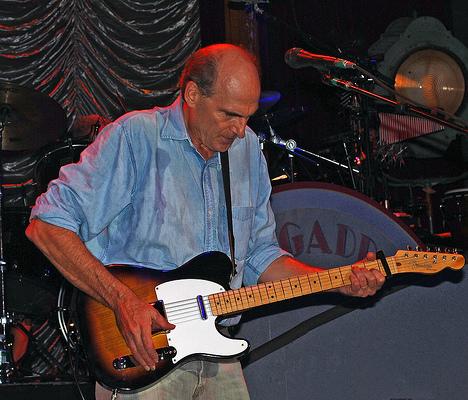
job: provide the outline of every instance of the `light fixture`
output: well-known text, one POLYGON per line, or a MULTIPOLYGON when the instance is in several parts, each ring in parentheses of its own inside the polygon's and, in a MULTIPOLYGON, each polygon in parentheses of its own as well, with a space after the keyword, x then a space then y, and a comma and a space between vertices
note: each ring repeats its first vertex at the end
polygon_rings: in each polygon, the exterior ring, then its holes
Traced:
MULTIPOLYGON (((399 18, 391 23, 378 41, 369 48, 369 55, 377 61, 378 72, 390 79, 398 95, 397 99, 402 101, 405 97, 431 110, 442 110, 466 121, 468 116, 468 97, 466 92, 468 79, 468 49, 446 29, 440 21, 432 17, 421 17, 417 18, 399 18)), ((413 156, 423 158, 441 157, 459 132, 434 123, 428 124, 415 117, 408 119, 407 127, 402 130, 401 115, 391 116, 394 111, 387 111, 387 119, 398 121, 399 132, 393 136, 393 141, 410 139, 420 136, 417 140, 409 144, 413 156), (426 135, 434 132, 439 132, 432 135, 426 135)))

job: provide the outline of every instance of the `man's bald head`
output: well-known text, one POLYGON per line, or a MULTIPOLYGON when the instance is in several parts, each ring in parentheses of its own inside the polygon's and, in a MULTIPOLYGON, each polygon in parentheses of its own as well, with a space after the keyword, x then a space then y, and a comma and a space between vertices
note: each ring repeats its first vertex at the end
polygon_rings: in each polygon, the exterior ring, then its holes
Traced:
POLYGON ((257 62, 254 56, 246 50, 240 47, 230 44, 215 44, 200 49, 194 53, 187 61, 180 78, 179 85, 182 94, 184 94, 186 85, 190 81, 195 82, 204 96, 212 96, 214 92, 216 82, 218 78, 220 70, 227 64, 230 66, 233 62, 253 71, 258 78, 257 62))

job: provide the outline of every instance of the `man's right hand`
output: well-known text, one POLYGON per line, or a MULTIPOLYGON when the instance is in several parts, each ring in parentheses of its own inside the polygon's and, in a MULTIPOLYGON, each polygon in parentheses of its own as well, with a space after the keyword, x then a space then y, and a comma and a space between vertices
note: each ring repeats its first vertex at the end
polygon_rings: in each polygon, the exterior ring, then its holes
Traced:
POLYGON ((120 297, 113 308, 119 330, 131 351, 135 360, 148 371, 155 369, 158 361, 157 355, 152 342, 152 332, 160 330, 170 330, 176 327, 167 321, 153 306, 142 301, 130 290, 125 295, 120 297))
POLYGON ((76 233, 68 230, 42 221, 38 219, 34 219, 27 228, 26 235, 49 259, 68 281, 88 295, 114 311, 117 324, 136 361, 146 369, 156 368, 157 356, 152 342, 151 331, 174 329, 175 325, 171 324, 150 305, 142 301, 126 286, 112 275, 89 251, 76 233))

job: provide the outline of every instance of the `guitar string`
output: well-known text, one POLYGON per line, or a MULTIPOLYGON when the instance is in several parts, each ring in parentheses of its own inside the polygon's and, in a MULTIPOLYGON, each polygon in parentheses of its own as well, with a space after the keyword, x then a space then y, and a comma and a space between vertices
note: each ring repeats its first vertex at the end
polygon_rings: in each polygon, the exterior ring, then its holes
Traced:
MULTIPOLYGON (((195 299, 195 304, 193 299, 185 299, 185 300, 168 303, 166 304, 166 308, 167 310, 172 309, 177 307, 182 310, 185 308, 178 306, 175 304, 182 303, 185 305, 194 303, 194 305, 193 306, 185 307, 186 308, 192 308, 197 309, 198 305, 195 299)), ((409 261, 408 257, 404 256, 399 256, 401 257, 394 257, 395 262, 399 259, 408 259, 409 261)), ((322 274, 327 274, 330 272, 328 271, 322 271, 324 272, 316 273, 320 276, 322 274)), ((399 266, 393 266, 394 269, 398 274, 399 270, 399 266)), ((220 295, 224 295, 228 293, 227 292, 219 292, 220 295)), ((420 258, 415 258, 411 261, 416 261, 420 258)), ((206 301, 207 297, 208 296, 206 296, 202 298, 206 301)), ((348 266, 347 267, 352 268, 352 266, 348 266)), ((283 280, 279 282, 283 283, 283 280)), ((373 263, 377 261, 373 261, 372 263, 373 263)), ((347 268, 345 267, 347 266, 343 267, 341 268, 347 268)), ((240 289, 235 289, 238 290, 240 289)))
MULTIPOLYGON (((198 309, 198 305, 195 300, 194 305, 187 307, 183 308, 179 307, 178 311, 180 310, 184 310, 188 311, 189 309, 189 313, 186 315, 181 316, 182 318, 186 318, 190 316, 194 316, 198 314, 199 310, 198 309)), ((187 300, 183 301, 179 301, 177 302, 169 303, 167 304, 171 307, 167 307, 170 308, 178 307, 173 304, 179 303, 192 304, 194 300, 187 300)), ((412 265, 414 268, 414 265, 419 258, 407 259, 409 258, 405 256, 402 256, 398 257, 394 257, 395 262, 396 261, 400 259, 404 259, 413 261, 412 265)), ((394 266, 395 272, 398 272, 399 269, 398 266, 394 266)), ((211 311, 211 307, 205 307, 210 311, 211 311)), ((207 297, 202 298, 206 301, 207 297)), ((424 259, 426 260, 429 258, 427 257, 424 259)), ((173 316, 176 313, 172 313, 173 316)), ((327 271, 323 272, 327 273, 327 271)))
MULTIPOLYGON (((201 318, 198 303, 196 299, 185 299, 165 304, 166 314, 171 321, 175 323, 186 322, 201 318)), ((419 260, 428 261, 435 256, 433 256, 424 258, 403 256, 394 256, 391 261, 396 264, 402 260, 411 261, 409 266, 415 268, 419 260)), ((203 302, 208 315, 210 316, 214 316, 209 301, 209 296, 202 296, 203 302)), ((407 266, 391 265, 391 271, 393 268, 393 273, 397 273, 401 270, 406 271, 407 266)), ((329 274, 329 270, 325 270, 316 274, 319 276, 322 274, 329 274)), ((363 265, 374 263, 378 265, 378 261, 373 261, 365 263, 364 261, 363 265)), ((219 292, 219 294, 224 296, 229 292, 219 292)), ((352 268, 352 266, 344 266, 343 269, 352 268)), ((239 311, 244 308, 240 307, 239 311)), ((242 306, 243 301, 240 300, 242 306)), ((235 307, 239 307, 237 303, 235 307)))

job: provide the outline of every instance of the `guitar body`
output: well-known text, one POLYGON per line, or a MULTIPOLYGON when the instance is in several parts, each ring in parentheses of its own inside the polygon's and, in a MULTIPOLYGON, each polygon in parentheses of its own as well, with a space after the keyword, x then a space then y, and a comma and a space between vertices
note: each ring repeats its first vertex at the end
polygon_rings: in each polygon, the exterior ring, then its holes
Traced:
POLYGON ((219 333, 215 324, 217 317, 212 314, 206 296, 225 291, 231 267, 230 259, 223 253, 213 252, 200 255, 177 269, 165 272, 150 269, 124 266, 111 266, 110 270, 113 275, 133 290, 139 298, 150 304, 157 303, 156 308, 167 314, 167 319, 177 327, 172 331, 153 334, 153 344, 160 358, 155 371, 145 371, 141 366, 134 366, 130 351, 117 327, 113 311, 100 303, 83 294, 79 300, 80 330, 82 339, 90 366, 98 382, 109 388, 130 391, 140 389, 159 380, 177 366, 191 360, 200 358, 217 359, 238 357, 248 349, 248 341, 228 338, 219 333))

